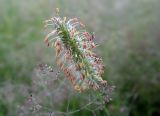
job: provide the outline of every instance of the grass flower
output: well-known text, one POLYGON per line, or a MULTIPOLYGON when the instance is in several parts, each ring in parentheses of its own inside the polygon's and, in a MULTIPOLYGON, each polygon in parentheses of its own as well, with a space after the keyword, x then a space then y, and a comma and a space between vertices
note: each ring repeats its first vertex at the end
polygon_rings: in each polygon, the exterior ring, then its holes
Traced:
POLYGON ((57 65, 62 69, 65 75, 70 81, 74 87, 74 89, 80 92, 81 92, 87 89, 93 89, 95 90, 100 89, 100 86, 107 83, 106 81, 102 79, 103 74, 105 70, 105 66, 104 66, 101 58, 96 55, 93 51, 93 49, 97 46, 94 42, 95 37, 94 33, 90 33, 85 29, 85 25, 77 18, 70 19, 67 21, 66 17, 62 18, 60 17, 58 13, 57 12, 57 16, 45 21, 45 27, 51 26, 50 27, 54 29, 48 34, 44 40, 45 42, 48 46, 52 46, 55 48, 57 65))

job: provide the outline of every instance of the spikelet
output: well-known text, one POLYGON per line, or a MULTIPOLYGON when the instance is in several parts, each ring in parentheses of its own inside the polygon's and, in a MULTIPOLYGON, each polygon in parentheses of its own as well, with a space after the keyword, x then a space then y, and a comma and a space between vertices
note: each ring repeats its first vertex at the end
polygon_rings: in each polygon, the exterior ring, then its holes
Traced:
POLYGON ((91 88, 95 90, 99 89, 101 84, 106 84, 106 81, 102 79, 102 76, 104 72, 105 68, 105 67, 102 62, 102 59, 97 56, 92 50, 96 47, 96 45, 93 41, 95 37, 95 35, 90 33, 86 31, 85 26, 80 20, 76 18, 70 19, 67 21, 66 17, 62 18, 59 15, 57 16, 45 21, 46 25, 44 26, 50 26, 55 29, 47 35, 44 41, 48 46, 52 45, 55 49, 56 53, 56 58, 57 64, 63 71, 65 75, 70 81, 74 87, 74 89, 80 92, 91 88))

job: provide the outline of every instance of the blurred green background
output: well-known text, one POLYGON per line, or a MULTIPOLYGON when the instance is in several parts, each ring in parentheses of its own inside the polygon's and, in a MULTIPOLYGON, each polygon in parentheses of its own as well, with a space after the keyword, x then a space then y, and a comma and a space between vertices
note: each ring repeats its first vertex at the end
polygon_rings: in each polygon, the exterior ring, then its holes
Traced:
MULTIPOLYGON (((55 15, 55 8, 59 6, 61 14, 70 18, 79 17, 86 25, 88 30, 96 32, 96 40, 100 45, 97 49, 98 53, 103 59, 106 66, 106 71, 105 78, 116 87, 113 97, 113 101, 108 104, 107 108, 112 116, 160 116, 160 0, 84 0, 10 0, 0 0, 0 116, 12 116, 16 115, 17 109, 24 101, 32 88, 32 79, 34 70, 37 64, 44 63, 54 64, 54 57, 53 50, 47 48, 43 41, 43 39, 46 33, 43 27, 44 26, 43 21, 55 15)), ((86 114, 81 111, 78 115, 92 115, 90 114, 86 114)))

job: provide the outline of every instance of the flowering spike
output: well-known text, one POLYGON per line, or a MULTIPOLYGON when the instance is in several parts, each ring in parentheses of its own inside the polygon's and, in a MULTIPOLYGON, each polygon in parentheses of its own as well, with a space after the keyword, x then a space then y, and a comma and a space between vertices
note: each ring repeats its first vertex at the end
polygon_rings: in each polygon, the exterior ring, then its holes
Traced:
MULTIPOLYGON (((95 37, 95 35, 93 32, 92 34, 86 31, 84 24, 76 18, 70 19, 67 22, 66 17, 62 18, 58 15, 57 17, 54 17, 49 20, 45 21, 46 25, 50 25, 54 27, 55 29, 50 33, 46 36, 45 41, 49 46, 49 43, 55 47, 57 64, 64 72, 66 76, 71 82, 74 87, 74 89, 80 92, 81 92, 87 89, 91 88, 95 90, 99 89, 102 85, 106 84, 106 81, 102 79, 102 75, 103 75, 105 69, 101 58, 99 58, 93 51, 92 53, 92 49, 96 47, 96 45, 93 41, 95 37), (50 37, 56 35, 56 37, 49 39, 50 37)), ((59 9, 57 9, 57 14, 59 13, 59 9)))

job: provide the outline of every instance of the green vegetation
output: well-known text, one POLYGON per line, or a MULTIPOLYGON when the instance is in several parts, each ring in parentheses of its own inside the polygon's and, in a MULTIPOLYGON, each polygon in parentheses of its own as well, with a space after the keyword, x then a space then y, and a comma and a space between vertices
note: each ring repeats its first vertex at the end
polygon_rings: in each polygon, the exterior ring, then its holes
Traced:
MULTIPOLYGON (((156 116, 160 115, 160 53, 160 12, 159 14, 160 6, 160 1, 158 0, 96 0, 89 1, 83 0, 75 1, 77 0, 57 0, 53 1, 49 0, 48 1, 44 0, 0 0, 0 89, 0 116, 12 116, 16 115, 18 109, 25 101, 32 91, 32 81, 33 73, 38 64, 41 63, 55 64, 53 50, 47 48, 43 41, 45 35, 43 25, 43 21, 52 17, 56 7, 59 7, 62 15, 70 17, 78 17, 83 20, 89 30, 95 32, 97 37, 95 41, 100 44, 97 51, 103 59, 106 66, 106 71, 105 78, 111 83, 116 86, 116 88, 112 97, 113 100, 106 107, 106 113, 115 116, 156 116)), ((74 110, 79 106, 80 99, 73 99, 70 104, 70 108, 74 110)), ((79 111, 81 112, 74 115, 93 115, 85 110, 79 111)), ((106 115, 100 111, 96 115, 106 115)), ((64 103, 62 106, 62 110, 66 103, 64 99, 64 103)), ((41 100, 47 104, 49 101, 41 100)))

